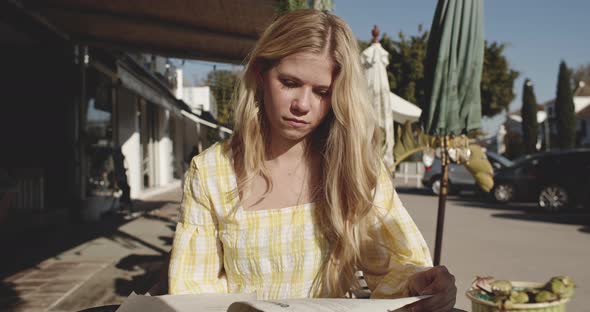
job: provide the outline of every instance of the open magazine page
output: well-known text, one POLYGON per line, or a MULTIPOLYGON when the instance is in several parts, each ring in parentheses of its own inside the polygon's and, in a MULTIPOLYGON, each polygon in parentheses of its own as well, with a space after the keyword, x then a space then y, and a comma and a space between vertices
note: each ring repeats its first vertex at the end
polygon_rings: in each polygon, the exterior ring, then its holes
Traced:
POLYGON ((380 311, 385 312, 397 310, 409 304, 431 296, 414 297, 395 299, 291 299, 279 300, 257 301, 237 302, 233 304, 228 308, 228 312, 256 312, 260 311, 271 312, 343 312, 380 311))
POLYGON ((127 298, 116 312, 191 312, 195 311, 226 312, 229 306, 236 301, 252 301, 256 300, 256 293, 249 294, 208 294, 176 295, 152 296, 132 295, 127 298))

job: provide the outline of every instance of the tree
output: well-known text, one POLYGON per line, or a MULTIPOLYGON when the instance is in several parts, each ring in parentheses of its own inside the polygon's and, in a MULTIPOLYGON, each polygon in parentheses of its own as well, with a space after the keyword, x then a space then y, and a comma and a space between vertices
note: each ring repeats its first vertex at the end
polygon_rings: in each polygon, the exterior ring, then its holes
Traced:
POLYGON ((357 39, 357 41, 360 53, 361 52, 363 51, 370 46, 371 42, 362 40, 361 39, 357 39))
POLYGON ((390 55, 390 61, 387 67, 387 73, 391 91, 410 102, 414 103, 419 106, 422 106, 425 100, 424 75, 424 63, 426 56, 426 48, 428 37, 428 32, 423 30, 420 24, 418 30, 418 34, 408 37, 401 32, 398 33, 398 40, 394 40, 384 33, 380 42, 383 47, 390 55))
POLYGON ((590 62, 589 64, 583 65, 580 66, 573 71, 572 77, 572 81, 573 87, 574 89, 578 87, 580 82, 585 82, 586 85, 590 84, 590 62))
MULTIPOLYGON (((389 82, 391 91, 405 99, 421 107, 425 101, 424 62, 426 58, 426 49, 428 38, 428 32, 419 24, 417 35, 407 36, 402 32, 398 33, 397 41, 384 33, 380 42, 383 47, 390 55, 390 62, 387 68, 389 82)), ((515 81, 519 74, 516 70, 512 69, 503 53, 506 45, 502 43, 492 42, 485 42, 485 48, 481 87, 482 115, 491 117, 507 109, 515 96, 513 89, 515 81)), ((361 48, 368 46, 368 42, 358 41, 361 48)))
POLYGON ((528 79, 526 79, 523 86, 523 101, 521 111, 523 140, 524 150, 526 154, 531 154, 537 151, 536 146, 538 135, 537 107, 537 103, 533 88, 532 82, 528 79))
POLYGON ((219 123, 229 128, 233 128, 233 108, 231 104, 231 100, 236 82, 238 77, 236 72, 228 70, 213 70, 208 73, 205 83, 210 86, 212 92, 217 104, 217 119, 219 123))
POLYGON ((573 149, 575 144, 576 128, 575 109, 572 95, 570 70, 568 68, 564 60, 560 64, 558 78, 557 93, 555 103, 555 109, 557 121, 558 144, 561 149, 573 149))
POLYGON ((482 73, 481 88, 482 116, 491 117, 503 111, 508 110, 509 105, 516 95, 513 90, 514 82, 520 73, 511 69, 507 60, 503 53, 506 46, 504 43, 500 43, 494 42, 490 43, 486 41, 485 44, 483 69, 482 73))
POLYGON ((277 10, 279 15, 283 15, 294 10, 312 8, 319 10, 332 10, 334 6, 333 0, 278 0, 277 3, 277 10))
POLYGON ((518 133, 512 132, 508 132, 504 138, 504 142, 506 149, 504 156, 512 160, 514 160, 524 155, 525 151, 524 150, 522 138, 518 133))

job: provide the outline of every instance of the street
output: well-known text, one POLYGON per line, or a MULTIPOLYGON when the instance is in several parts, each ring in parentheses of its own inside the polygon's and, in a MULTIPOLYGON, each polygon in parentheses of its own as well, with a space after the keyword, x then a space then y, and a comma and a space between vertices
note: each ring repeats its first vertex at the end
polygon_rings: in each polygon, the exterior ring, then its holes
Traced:
MULTIPOLYGON (((576 293, 567 306, 568 311, 587 311, 590 304, 590 270, 588 266, 590 259, 590 213, 574 212, 555 214, 539 212, 533 204, 523 204, 499 205, 479 200, 473 195, 464 197, 451 196, 447 202, 441 264, 446 265, 455 276, 458 292, 456 307, 470 311, 471 305, 465 294, 475 276, 493 276, 500 279, 523 281, 546 282, 550 277, 558 275, 570 275, 577 284, 576 293)), ((434 247, 438 198, 424 191, 408 188, 398 188, 402 201, 422 232, 433 255, 434 247)))

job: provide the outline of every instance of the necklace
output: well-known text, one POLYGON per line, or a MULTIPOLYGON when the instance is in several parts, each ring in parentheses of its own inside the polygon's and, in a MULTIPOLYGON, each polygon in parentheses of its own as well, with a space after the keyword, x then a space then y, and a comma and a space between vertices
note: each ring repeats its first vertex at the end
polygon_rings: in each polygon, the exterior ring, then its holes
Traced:
POLYGON ((301 185, 296 204, 296 206, 299 206, 300 204, 301 198, 303 191, 304 186, 306 181, 309 170, 309 167, 306 171, 305 169, 304 175, 302 179, 301 185))

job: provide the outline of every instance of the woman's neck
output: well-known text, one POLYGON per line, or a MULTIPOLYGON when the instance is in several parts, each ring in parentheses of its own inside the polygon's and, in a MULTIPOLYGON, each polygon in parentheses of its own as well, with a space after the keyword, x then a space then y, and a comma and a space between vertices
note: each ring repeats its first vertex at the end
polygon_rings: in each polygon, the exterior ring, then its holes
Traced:
POLYGON ((284 163, 288 163, 299 162, 308 156, 308 147, 307 140, 304 139, 299 141, 291 141, 280 138, 271 138, 271 143, 267 146, 266 161, 272 163, 276 165, 280 165, 284 163))

